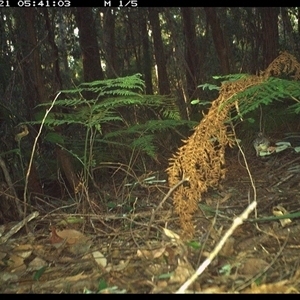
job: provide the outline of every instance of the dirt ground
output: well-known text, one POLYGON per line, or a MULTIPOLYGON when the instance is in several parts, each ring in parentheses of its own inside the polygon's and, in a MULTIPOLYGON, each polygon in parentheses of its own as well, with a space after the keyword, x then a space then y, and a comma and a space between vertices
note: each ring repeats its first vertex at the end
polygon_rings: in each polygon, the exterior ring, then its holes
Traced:
POLYGON ((0 226, 0 293, 9 293, 175 293, 195 272, 201 264, 205 261, 232 224, 234 219, 243 212, 254 199, 258 200, 256 209, 243 224, 236 228, 216 257, 204 268, 191 285, 186 288, 185 293, 298 293, 300 289, 300 269, 299 265, 300 231, 299 217, 295 213, 299 211, 300 203, 299 183, 300 175, 300 155, 289 149, 283 152, 263 158, 250 154, 247 160, 255 189, 253 189, 250 178, 241 156, 234 153, 227 158, 227 176, 218 189, 209 191, 199 203, 199 209, 193 217, 196 233, 192 240, 186 240, 178 224, 178 216, 173 212, 172 197, 164 199, 169 189, 164 172, 146 174, 141 180, 127 184, 112 178, 110 184, 102 188, 102 196, 91 194, 75 203, 71 202, 51 202, 51 210, 37 203, 34 210, 29 210, 32 218, 22 223, 10 223, 0 226), (87 214, 69 213, 70 209, 81 204, 80 210, 87 214), (278 219, 281 214, 291 214, 290 218, 278 219), (159 180, 153 183, 146 179, 154 177, 159 180))

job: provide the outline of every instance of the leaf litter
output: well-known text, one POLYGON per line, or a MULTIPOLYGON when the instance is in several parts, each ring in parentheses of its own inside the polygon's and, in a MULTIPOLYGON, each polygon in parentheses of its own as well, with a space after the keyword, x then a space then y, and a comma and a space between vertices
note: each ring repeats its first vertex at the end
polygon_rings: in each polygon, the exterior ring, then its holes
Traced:
MULTIPOLYGON (((101 213, 85 215, 47 214, 33 212, 32 219, 27 219, 28 233, 23 223, 8 223, 0 227, 0 293, 79 293, 83 294, 108 293, 175 293, 186 280, 190 278, 201 263, 207 258, 226 231, 231 225, 234 218, 241 213, 248 204, 248 179, 244 169, 233 161, 227 160, 228 166, 231 170, 222 185, 222 189, 209 191, 194 216, 195 235, 192 240, 186 240, 181 230, 170 200, 165 201, 153 219, 153 209, 143 203, 149 200, 149 192, 140 191, 140 201, 133 211, 125 214, 120 212, 120 207, 110 209, 108 213, 101 213), (80 222, 64 222, 68 219, 79 219, 80 222), (143 199, 143 193, 148 196, 143 199)), ((244 222, 227 241, 218 255, 204 271, 185 292, 190 293, 298 293, 300 289, 299 270, 299 239, 300 227, 297 218, 290 218, 291 222, 282 227, 280 220, 260 222, 260 218, 273 216, 273 207, 280 207, 285 212, 292 213, 298 210, 300 199, 295 182, 299 182, 300 174, 295 171, 291 180, 281 180, 286 174, 287 170, 281 169, 281 174, 274 177, 268 166, 268 162, 253 156, 255 166, 252 171, 255 177, 258 197, 257 215, 252 214, 251 219, 257 218, 257 222, 244 222), (272 183, 266 180, 266 171, 272 183)), ((164 197, 160 187, 155 191, 151 186, 152 206, 158 206, 164 197)), ((276 159, 282 159, 282 166, 288 158, 281 156, 276 159)))

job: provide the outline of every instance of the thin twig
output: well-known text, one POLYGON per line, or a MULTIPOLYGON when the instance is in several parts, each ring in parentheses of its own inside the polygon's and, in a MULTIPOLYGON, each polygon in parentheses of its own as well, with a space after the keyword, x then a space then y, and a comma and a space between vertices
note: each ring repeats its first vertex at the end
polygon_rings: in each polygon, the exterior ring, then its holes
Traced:
MULTIPOLYGON (((203 272, 217 255, 220 251, 228 239, 233 233, 238 226, 242 224, 244 220, 246 220, 251 212, 255 209, 257 205, 256 196, 256 188, 244 153, 239 144, 237 140, 235 135, 235 140, 240 151, 241 151, 245 164, 247 171, 249 175, 251 184, 254 192, 254 197, 253 195, 254 200, 248 206, 241 215, 235 218, 230 228, 226 232, 225 234, 213 250, 209 255, 207 259, 203 262, 192 276, 176 291, 176 294, 180 293, 184 293, 189 286, 196 280, 198 276, 202 274, 203 272)), ((232 129, 235 134, 233 126, 232 125, 232 129)))
POLYGON ((29 215, 24 219, 11 228, 9 232, 4 235, 6 236, 0 237, 0 244, 2 244, 6 242, 10 237, 16 233, 25 225, 30 221, 38 216, 39 216, 39 212, 37 210, 29 215))
POLYGON ((253 201, 244 211, 241 215, 234 219, 233 223, 211 253, 209 255, 207 259, 203 262, 192 276, 176 291, 176 294, 180 293, 184 293, 187 288, 196 280, 198 276, 202 274, 203 272, 208 266, 216 256, 222 248, 227 240, 233 233, 238 226, 242 224, 245 219, 247 219, 249 214, 255 209, 256 205, 256 201, 253 201))
MULTIPOLYGON (((38 139, 41 134, 45 121, 48 115, 54 106, 55 103, 61 92, 59 92, 54 99, 51 104, 50 108, 46 110, 45 114, 43 118, 37 135, 33 144, 31 155, 29 162, 28 167, 25 178, 25 183, 23 196, 24 200, 24 218, 26 217, 27 207, 27 199, 28 185, 29 177, 33 161, 33 159, 35 151, 37 144, 38 139)), ((27 221, 25 224, 26 229, 27 231, 27 221)))
POLYGON ((189 179, 189 178, 184 177, 172 187, 170 188, 168 192, 163 199, 152 213, 148 226, 147 232, 146 235, 146 239, 148 238, 152 224, 154 220, 155 216, 158 211, 162 206, 167 199, 168 199, 175 189, 185 182, 190 180, 189 179))
POLYGON ((16 205, 18 211, 18 215, 20 219, 22 218, 23 214, 22 207, 21 209, 20 201, 17 195, 16 191, 14 187, 10 176, 5 163, 3 159, 0 156, 0 166, 4 175, 6 182, 8 185, 9 189, 12 193, 14 198, 13 199, 16 205))

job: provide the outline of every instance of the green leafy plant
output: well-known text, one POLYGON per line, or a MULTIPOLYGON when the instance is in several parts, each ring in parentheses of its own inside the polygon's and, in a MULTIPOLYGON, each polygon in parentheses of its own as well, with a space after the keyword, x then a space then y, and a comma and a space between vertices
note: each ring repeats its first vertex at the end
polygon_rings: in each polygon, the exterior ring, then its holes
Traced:
MULTIPOLYGON (((274 77, 270 77, 265 81, 258 85, 254 85, 235 95, 227 103, 233 103, 238 100, 239 106, 239 116, 235 116, 234 120, 240 116, 243 116, 252 111, 256 109, 261 105, 268 105, 275 101, 282 101, 285 99, 300 99, 300 82, 298 81, 283 79, 274 77)), ((290 112, 292 108, 292 112, 296 113, 300 112, 300 106, 298 100, 297 103, 289 108, 290 112)))
MULTIPOLYGON (((84 83, 71 90, 64 90, 60 92, 65 98, 56 100, 54 107, 45 120, 44 125, 47 129, 44 140, 58 145, 69 152, 80 163, 83 170, 83 180, 87 183, 92 174, 93 167, 103 159, 103 155, 111 153, 111 147, 118 147, 124 149, 141 151, 154 158, 156 154, 156 148, 154 144, 156 133, 172 129, 178 126, 187 125, 191 127, 196 124, 189 121, 180 120, 179 113, 173 99, 165 96, 143 95, 144 83, 139 73, 128 77, 84 83), (56 126, 63 126, 62 135, 54 131, 56 126), (87 93, 92 93, 92 99, 87 99, 87 93), (147 117, 150 111, 154 119, 147 117), (103 131, 103 126, 109 127, 109 130, 103 131)), ((40 124, 44 112, 42 111, 36 115, 36 120, 30 124, 40 124)), ((49 107, 50 103, 42 103, 38 108, 49 107)))
MULTIPOLYGON (((239 114, 234 116, 231 120, 235 120, 246 115, 250 112, 254 111, 262 105, 269 105, 275 101, 282 102, 286 99, 291 99, 296 101, 296 104, 286 106, 286 112, 291 113, 300 113, 300 81, 292 80, 276 77, 270 77, 258 84, 249 85, 249 87, 244 89, 240 92, 234 94, 231 98, 224 102, 220 109, 232 103, 238 102, 239 114)), ((237 80, 248 80, 252 75, 242 74, 231 74, 224 76, 214 76, 214 79, 221 79, 223 83, 229 82, 233 82, 237 80)), ((204 84, 198 87, 207 88, 210 90, 217 89, 216 85, 204 84)), ((193 104, 198 104, 199 101, 194 100, 193 104)))

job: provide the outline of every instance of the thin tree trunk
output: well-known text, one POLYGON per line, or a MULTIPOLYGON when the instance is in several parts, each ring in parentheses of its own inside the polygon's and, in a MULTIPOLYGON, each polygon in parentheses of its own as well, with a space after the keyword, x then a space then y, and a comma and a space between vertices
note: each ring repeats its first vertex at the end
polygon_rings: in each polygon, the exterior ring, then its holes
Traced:
POLYGON ((181 41, 181 37, 179 34, 180 29, 174 20, 173 16, 169 9, 167 8, 163 10, 168 28, 171 34, 171 38, 174 46, 170 56, 172 57, 175 67, 173 71, 176 75, 176 83, 175 85, 177 89, 177 93, 178 105, 180 112, 181 118, 186 120, 190 118, 191 112, 188 93, 187 88, 186 80, 185 71, 188 67, 184 55, 184 49, 181 41))
POLYGON ((225 41, 223 33, 219 19, 217 15, 216 8, 212 7, 204 7, 205 12, 212 31, 212 35, 216 51, 220 62, 221 70, 222 74, 229 74, 230 72, 230 67, 228 51, 228 46, 226 42, 225 41))
POLYGON ((159 19, 159 13, 157 8, 149 8, 149 18, 152 29, 153 39, 154 51, 157 68, 158 85, 159 93, 163 95, 168 95, 171 93, 170 90, 170 86, 168 76, 167 74, 166 61, 162 39, 161 35, 161 31, 159 19))
POLYGON ((299 36, 300 34, 300 7, 297 7, 297 17, 298 31, 299 36))
MULTIPOLYGON (((45 21, 48 34, 48 40, 49 44, 52 48, 53 72, 52 89, 55 94, 62 89, 62 82, 59 65, 59 61, 58 48, 55 42, 54 38, 54 34, 49 17, 47 8, 44 12, 45 21)), ((73 189, 76 194, 76 188, 79 186, 80 182, 76 174, 76 172, 73 166, 72 159, 66 150, 62 149, 58 146, 56 146, 55 151, 56 156, 61 167, 66 177, 69 184, 73 189)), ((57 134, 61 135, 63 130, 61 126, 56 126, 54 129, 57 134)), ((55 106, 53 110, 56 110, 55 106)))
POLYGON ((284 31, 286 35, 285 42, 286 46, 287 45, 289 46, 287 48, 292 52, 290 53, 295 53, 296 49, 296 46, 293 34, 293 30, 292 26, 291 21, 288 14, 288 8, 286 7, 282 7, 280 8, 284 31))
POLYGON ((84 82, 91 82, 97 80, 104 80, 104 75, 101 67, 100 60, 99 48, 97 39, 97 35, 94 17, 91 7, 77 7, 75 15, 79 31, 79 37, 80 45, 82 53, 82 57, 84 77, 84 82))
POLYGON ((199 60, 199 56, 200 52, 197 43, 196 33, 195 26, 195 22, 193 8, 187 7, 181 7, 181 11, 183 23, 183 30, 185 42, 185 59, 187 63, 186 74, 187 87, 188 93, 190 100, 197 97, 196 93, 198 84, 199 84, 198 79, 198 75, 200 71, 199 60))
POLYGON ((117 55, 115 39, 115 9, 107 8, 106 8, 103 14, 104 15, 103 20, 103 47, 105 55, 106 63, 106 74, 108 78, 115 78, 119 76, 118 64, 117 59, 117 55))
POLYGON ((278 55, 279 42, 278 29, 278 20, 279 8, 273 7, 263 7, 259 8, 261 13, 262 22, 263 46, 263 64, 262 69, 266 68, 278 55))
POLYGON ((67 36, 66 25, 65 23, 63 10, 58 10, 57 15, 58 13, 58 29, 59 33, 58 38, 57 37, 59 47, 61 51, 60 57, 61 57, 64 72, 67 74, 69 73, 68 54, 67 52, 66 37, 67 36))
POLYGON ((59 53, 58 48, 55 42, 53 28, 52 28, 49 16, 48 9, 43 10, 46 26, 48 34, 48 42, 52 49, 52 53, 53 69, 52 68, 53 74, 52 87, 52 91, 55 93, 62 89, 62 80, 60 72, 59 61, 59 53))
MULTIPOLYGON (((46 101, 46 93, 41 69, 41 65, 39 53, 39 45, 37 41, 35 30, 35 16, 36 12, 35 8, 29 8, 26 10, 20 10, 16 11, 17 15, 16 22, 16 26, 18 33, 18 38, 20 42, 22 54, 21 55, 21 65, 24 81, 24 88, 25 92, 24 99, 26 101, 30 116, 29 119, 33 120, 33 109, 38 103, 46 101), (32 78, 32 80, 28 79, 32 78)), ((30 171, 28 182, 28 186, 30 193, 43 195, 43 190, 40 183, 35 165, 33 165, 30 171)))
POLYGON ((148 35, 147 24, 147 11, 145 10, 139 10, 139 15, 140 15, 139 19, 140 23, 140 35, 142 40, 141 44, 142 44, 143 57, 142 62, 142 68, 144 76, 145 82, 145 90, 146 94, 153 94, 152 75, 152 62, 148 35))

